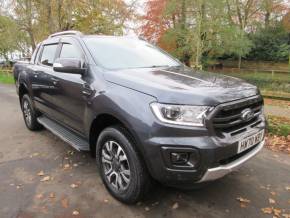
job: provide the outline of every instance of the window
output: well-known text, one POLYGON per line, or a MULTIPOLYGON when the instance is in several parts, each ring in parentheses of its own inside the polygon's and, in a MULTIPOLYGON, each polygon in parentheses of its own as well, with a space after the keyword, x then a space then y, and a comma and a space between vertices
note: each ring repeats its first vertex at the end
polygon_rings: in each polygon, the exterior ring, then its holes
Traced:
POLYGON ((43 48, 43 49, 40 62, 44 65, 51 66, 53 65, 55 55, 58 44, 53 44, 49 45, 45 45, 43 48))
POLYGON ((60 58, 76 58, 80 59, 82 58, 82 54, 80 50, 75 46, 71 44, 63 44, 62 47, 60 55, 60 58))

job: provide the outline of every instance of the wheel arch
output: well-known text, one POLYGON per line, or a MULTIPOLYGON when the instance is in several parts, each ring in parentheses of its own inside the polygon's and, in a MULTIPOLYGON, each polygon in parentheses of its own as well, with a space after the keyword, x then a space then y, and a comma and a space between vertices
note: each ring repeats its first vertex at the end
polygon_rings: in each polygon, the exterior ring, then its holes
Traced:
POLYGON ((132 130, 124 119, 121 118, 116 116, 109 113, 102 113, 95 117, 91 124, 89 134, 89 141, 91 154, 95 157, 95 149, 96 143, 101 132, 106 128, 111 126, 118 125, 122 126, 130 135, 129 136, 132 141, 133 139, 133 141, 138 152, 141 154, 141 155, 143 159, 143 156, 138 145, 138 141, 139 141, 136 135, 133 130, 132 130))
POLYGON ((26 94, 30 94, 29 93, 27 86, 26 87, 25 83, 21 83, 19 86, 18 90, 19 96, 19 101, 21 105, 21 101, 22 97, 26 94))

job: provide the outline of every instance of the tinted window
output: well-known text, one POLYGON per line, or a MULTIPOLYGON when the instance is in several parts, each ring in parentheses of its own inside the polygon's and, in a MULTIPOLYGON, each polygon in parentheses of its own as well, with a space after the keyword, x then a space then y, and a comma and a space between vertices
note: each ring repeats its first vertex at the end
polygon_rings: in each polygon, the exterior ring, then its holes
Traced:
POLYGON ((54 44, 50 45, 45 45, 43 48, 43 49, 40 62, 45 65, 52 66, 54 61, 55 54, 58 44, 54 44))
POLYGON ((105 38, 92 37, 88 37, 83 39, 87 46, 98 63, 104 67, 108 69, 136 68, 142 68, 162 66, 179 66, 180 64, 160 49, 142 40, 135 39, 126 37, 111 37, 105 38))
POLYGON ((82 56, 82 54, 80 50, 75 46, 71 44, 63 44, 62 47, 60 55, 61 58, 81 58, 82 56))

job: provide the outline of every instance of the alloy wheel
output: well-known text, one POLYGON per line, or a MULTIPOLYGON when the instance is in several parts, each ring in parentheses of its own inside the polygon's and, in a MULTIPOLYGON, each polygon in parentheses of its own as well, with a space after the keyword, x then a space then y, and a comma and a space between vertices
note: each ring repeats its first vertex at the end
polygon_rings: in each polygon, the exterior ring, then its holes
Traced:
POLYGON ((116 141, 111 140, 106 142, 105 142, 102 148, 101 156, 102 168, 109 185, 115 190, 119 192, 127 189, 130 183, 130 175, 131 175, 129 163, 127 156, 124 150, 123 149, 116 141))
POLYGON ((23 111, 25 120, 28 126, 29 125, 30 127, 32 119, 32 114, 31 114, 32 112, 28 101, 26 100, 24 100, 23 105, 23 111))

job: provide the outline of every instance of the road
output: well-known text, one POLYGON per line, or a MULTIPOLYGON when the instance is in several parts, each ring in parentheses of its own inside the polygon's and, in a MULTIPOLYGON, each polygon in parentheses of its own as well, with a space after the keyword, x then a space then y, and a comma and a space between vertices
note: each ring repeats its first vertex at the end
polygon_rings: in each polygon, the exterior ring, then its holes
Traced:
POLYGON ((271 207, 281 209, 281 214, 290 214, 290 190, 286 191, 286 187, 290 187, 290 157, 281 153, 275 153, 265 149, 254 158, 248 162, 238 171, 202 189, 193 191, 183 191, 156 185, 145 201, 132 206, 123 205, 111 197, 102 183, 93 160, 88 153, 74 151, 71 147, 47 131, 32 132, 26 129, 23 121, 14 87, 10 85, 0 85, 0 218, 21 217, 25 218, 36 217, 161 217, 249 217, 272 217, 272 215, 265 215, 260 208, 271 207), (237 200, 238 196, 251 201, 243 205, 237 200), (275 204, 269 204, 269 198, 275 199, 275 204))

